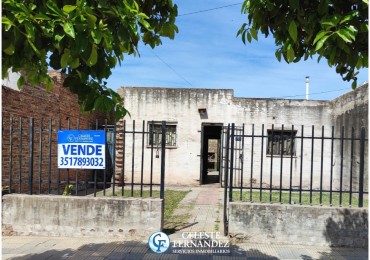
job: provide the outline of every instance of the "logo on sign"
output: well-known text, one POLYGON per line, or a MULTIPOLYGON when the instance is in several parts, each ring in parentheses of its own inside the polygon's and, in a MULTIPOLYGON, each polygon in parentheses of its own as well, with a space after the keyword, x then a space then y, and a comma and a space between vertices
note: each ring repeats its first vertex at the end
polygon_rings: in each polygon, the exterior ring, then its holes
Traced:
POLYGON ((167 251, 170 246, 170 240, 168 236, 165 233, 161 232, 155 232, 157 233, 153 233, 149 238, 148 243, 150 249, 155 253, 163 253, 167 251))
POLYGON ((70 134, 67 136, 67 140, 70 142, 74 142, 75 140, 75 138, 73 134, 70 134))

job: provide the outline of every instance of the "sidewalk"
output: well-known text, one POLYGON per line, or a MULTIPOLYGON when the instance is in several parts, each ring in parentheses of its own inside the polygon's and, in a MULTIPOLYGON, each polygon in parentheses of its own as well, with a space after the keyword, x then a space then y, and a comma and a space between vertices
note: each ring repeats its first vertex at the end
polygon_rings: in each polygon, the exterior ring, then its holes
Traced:
POLYGON ((216 233, 220 236, 218 240, 229 240, 223 236, 222 224, 223 206, 223 190, 214 185, 204 186, 192 188, 192 190, 180 203, 179 209, 175 211, 175 214, 181 214, 188 213, 190 217, 184 228, 169 236, 173 246, 166 252, 162 254, 153 253, 148 247, 148 241, 123 241, 119 239, 105 238, 36 237, 2 237, 2 259, 33 259, 37 260, 48 259, 108 259, 112 260, 125 259, 182 259, 245 259, 249 260, 272 259, 296 259, 311 260, 315 259, 356 260, 368 259, 368 250, 364 249, 337 248, 287 245, 245 244, 232 245, 228 248, 229 252, 196 254, 192 253, 191 248, 183 254, 175 253, 174 243, 185 239, 184 234, 197 234, 194 232, 211 232, 216 233))

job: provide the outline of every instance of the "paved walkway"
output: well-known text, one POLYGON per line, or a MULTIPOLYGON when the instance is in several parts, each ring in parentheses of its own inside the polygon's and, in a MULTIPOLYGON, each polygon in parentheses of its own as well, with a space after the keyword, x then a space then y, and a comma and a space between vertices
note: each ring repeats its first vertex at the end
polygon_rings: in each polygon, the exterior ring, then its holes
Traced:
MULTIPOLYGON (((183 241, 189 240, 189 236, 203 232, 203 234, 214 234, 218 236, 216 240, 229 242, 227 238, 223 236, 222 224, 223 207, 223 190, 216 185, 208 185, 194 188, 181 202, 179 207, 174 214, 189 214, 189 219, 184 228, 169 236, 174 245, 165 254, 155 254, 148 248, 147 241, 123 241, 118 239, 102 238, 81 238, 59 237, 2 237, 2 259, 33 259, 37 260, 48 259, 108 259, 112 260, 125 259, 180 259, 245 259, 249 260, 272 259, 289 259, 293 260, 297 259, 308 260, 318 259, 349 260, 363 260, 368 259, 368 253, 366 249, 352 249, 323 247, 255 244, 239 244, 228 247, 226 253, 225 248, 218 247, 211 253, 207 250, 195 252, 196 248, 188 247, 184 250, 181 246, 176 247, 175 243, 179 244, 183 241)), ((210 241, 210 239, 195 239, 194 240, 199 242, 210 241)))

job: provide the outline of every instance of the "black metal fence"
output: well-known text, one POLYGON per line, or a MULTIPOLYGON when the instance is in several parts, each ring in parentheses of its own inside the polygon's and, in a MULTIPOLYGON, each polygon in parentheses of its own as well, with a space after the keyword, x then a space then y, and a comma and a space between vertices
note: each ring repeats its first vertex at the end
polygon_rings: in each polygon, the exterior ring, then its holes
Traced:
POLYGON ((283 125, 276 126, 272 125, 268 126, 262 125, 258 129, 255 125, 247 126, 236 126, 232 124, 224 128, 222 138, 222 164, 221 169, 225 194, 225 210, 224 214, 226 218, 227 202, 238 200, 239 201, 315 205, 342 206, 349 206, 362 207, 367 205, 368 181, 367 142, 365 127, 358 130, 342 127, 337 129, 333 127, 327 128, 323 126, 318 129, 313 126, 308 127, 302 126, 298 127, 292 126, 287 127, 283 125))
MULTIPOLYGON (((144 120, 138 131, 136 121, 128 122, 124 121, 120 124, 108 125, 107 120, 103 122, 96 121, 93 130, 104 129, 106 133, 106 165, 104 170, 72 169, 58 169, 57 156, 57 130, 70 130, 70 119, 66 127, 62 129, 60 121, 51 119, 46 120, 30 118, 3 118, 2 125, 2 194, 13 193, 71 195, 84 196, 88 195, 99 196, 157 197, 164 198, 165 156, 165 149, 166 123, 162 122, 161 133, 154 133, 148 126, 144 120), (155 134, 160 136, 159 146, 149 145, 149 141, 155 134), (154 153, 160 158, 154 158, 154 153)), ((78 120, 73 130, 92 129, 88 125, 81 129, 78 120)))

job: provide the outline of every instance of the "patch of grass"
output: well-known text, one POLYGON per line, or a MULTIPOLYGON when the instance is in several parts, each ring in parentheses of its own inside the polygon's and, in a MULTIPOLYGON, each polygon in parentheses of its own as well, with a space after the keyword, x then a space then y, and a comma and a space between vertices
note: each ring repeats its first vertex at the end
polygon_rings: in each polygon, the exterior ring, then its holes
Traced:
POLYGON ((172 234, 181 229, 187 225, 187 220, 192 216, 188 213, 175 214, 175 209, 179 209, 184 212, 189 212, 193 205, 182 205, 180 208, 179 205, 180 201, 186 196, 186 194, 190 192, 191 191, 165 191, 165 203, 164 222, 164 226, 163 230, 167 235, 172 234))
MULTIPOLYGON (((271 201, 270 200, 270 192, 265 190, 266 191, 262 191, 262 198, 260 199, 260 191, 252 191, 252 200, 250 200, 250 191, 243 191, 241 201, 250 202, 276 203, 290 204, 288 192, 281 192, 281 202, 280 199, 280 192, 276 191, 273 191, 271 201)), ((301 205, 307 205, 340 206, 340 194, 332 192, 332 203, 330 203, 330 192, 322 192, 322 200, 320 204, 320 192, 313 192, 311 201, 309 192, 302 192, 301 199, 301 205)), ((341 206, 346 207, 350 206, 349 201, 349 194, 343 192, 341 206)), ((300 204, 299 199, 299 192, 292 192, 291 199, 294 204, 300 204)), ((358 196, 353 193, 351 204, 352 207, 358 207, 358 196)), ((236 201, 240 200, 240 191, 233 191, 233 200, 236 201)), ((368 207, 368 197, 366 194, 364 197, 363 207, 368 207)))
POLYGON ((164 221, 165 223, 170 220, 173 216, 174 211, 178 206, 179 202, 184 198, 189 191, 182 191, 166 190, 165 193, 165 202, 164 221))

